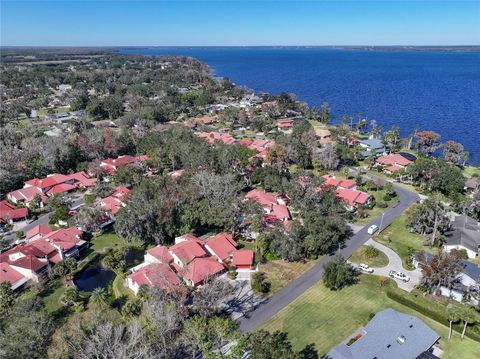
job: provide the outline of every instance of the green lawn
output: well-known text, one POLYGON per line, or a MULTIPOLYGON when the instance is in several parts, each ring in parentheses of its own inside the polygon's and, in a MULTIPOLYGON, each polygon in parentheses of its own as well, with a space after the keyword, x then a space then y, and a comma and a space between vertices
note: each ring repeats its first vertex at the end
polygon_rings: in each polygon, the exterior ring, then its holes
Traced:
POLYGON ((412 248, 416 251, 424 251, 434 253, 436 249, 423 245, 424 238, 418 234, 409 231, 406 225, 406 216, 404 212, 403 214, 399 216, 375 238, 376 241, 389 247, 395 251, 402 259, 405 263, 409 256, 409 248, 412 248))
POLYGON ((129 244, 127 241, 118 237, 113 231, 109 231, 97 237, 94 237, 91 241, 91 248, 96 252, 100 253, 104 252, 108 248, 120 248, 125 247, 129 244))
POLYGON ((60 302, 61 297, 67 288, 65 287, 63 278, 59 278, 50 281, 45 285, 45 289, 42 293, 41 297, 46 309, 50 313, 52 313, 59 310, 62 306, 60 302))
POLYGON ((469 178, 473 176, 475 174, 480 177, 480 168, 479 166, 473 167, 475 166, 468 166, 464 168, 463 171, 464 176, 468 177, 469 178))
POLYGON ((451 342, 444 340, 448 335, 448 328, 426 317, 421 314, 390 299, 386 296, 385 287, 381 287, 377 277, 362 275, 359 284, 344 289, 340 291, 330 291, 319 282, 288 306, 280 311, 261 328, 271 331, 280 330, 286 331, 295 349, 299 350, 309 344, 314 344, 320 356, 327 353, 333 347, 339 344, 346 339, 358 329, 366 325, 371 314, 389 307, 418 317, 433 329, 441 336, 440 345, 444 352, 442 359, 453 359, 462 358, 467 359, 480 358, 480 343, 467 338, 463 341, 459 340, 459 336, 456 332, 451 342))
POLYGON ((319 260, 310 260, 305 262, 289 262, 282 260, 271 260, 264 264, 259 264, 259 271, 264 272, 266 275, 267 280, 271 283, 270 295, 276 292, 282 288, 290 282, 298 277, 313 266, 319 260))
POLYGON ((380 251, 379 252, 378 256, 371 258, 365 256, 365 248, 368 246, 362 246, 362 247, 356 250, 349 259, 349 261, 350 261, 357 264, 364 263, 370 266, 371 267, 383 267, 387 266, 389 262, 388 258, 386 254, 380 251))

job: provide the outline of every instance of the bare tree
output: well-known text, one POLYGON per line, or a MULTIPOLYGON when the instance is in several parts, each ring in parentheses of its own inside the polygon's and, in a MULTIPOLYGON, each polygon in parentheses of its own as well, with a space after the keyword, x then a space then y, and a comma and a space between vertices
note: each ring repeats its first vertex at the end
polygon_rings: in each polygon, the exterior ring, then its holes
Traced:
POLYGON ((336 169, 339 164, 339 159, 337 151, 336 144, 332 143, 324 145, 314 152, 313 156, 314 160, 318 163, 318 165, 325 169, 336 169))
POLYGON ((456 253, 450 253, 442 252, 437 255, 433 256, 430 261, 422 266, 422 272, 423 276, 422 281, 425 286, 433 293, 435 293, 443 286, 450 288, 457 275, 461 271, 461 267, 460 263, 461 259, 456 253))
POLYGON ((201 317, 209 317, 220 312, 223 306, 231 295, 233 294, 234 290, 233 286, 225 280, 215 277, 213 278, 209 278, 205 280, 204 284, 193 293, 193 308, 201 317))

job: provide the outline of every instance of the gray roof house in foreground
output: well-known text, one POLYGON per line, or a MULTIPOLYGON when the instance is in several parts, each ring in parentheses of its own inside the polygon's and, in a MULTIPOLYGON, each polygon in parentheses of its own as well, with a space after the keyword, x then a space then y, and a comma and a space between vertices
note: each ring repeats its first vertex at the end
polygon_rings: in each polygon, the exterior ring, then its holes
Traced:
MULTIPOLYGON (((366 326, 355 333, 352 337, 359 338, 349 346, 345 342, 332 349, 327 355, 325 359, 416 359, 422 356, 424 357, 432 346, 439 340, 439 335, 429 327, 421 320, 416 317, 399 312, 389 308, 376 314, 366 326)), ((432 358, 436 358, 431 353, 427 353, 432 358)))
POLYGON ((471 217, 458 215, 452 223, 452 231, 447 235, 446 242, 443 249, 449 252, 453 249, 466 249, 469 258, 475 258, 478 256, 480 248, 480 223, 471 217))

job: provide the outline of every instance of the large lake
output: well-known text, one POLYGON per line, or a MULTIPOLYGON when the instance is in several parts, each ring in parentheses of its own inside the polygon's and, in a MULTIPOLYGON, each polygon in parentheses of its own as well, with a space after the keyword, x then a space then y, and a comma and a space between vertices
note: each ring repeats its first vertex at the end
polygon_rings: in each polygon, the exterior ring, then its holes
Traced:
POLYGON ((333 122, 339 122, 344 114, 357 116, 360 112, 370 120, 375 120, 386 129, 398 124, 405 136, 416 128, 429 129, 439 132, 443 141, 452 140, 463 143, 470 155, 470 163, 480 164, 480 52, 353 51, 316 48, 184 48, 122 49, 120 53, 153 55, 170 54, 192 56, 210 65, 216 75, 229 77, 237 84, 256 90, 277 94, 282 91, 295 93, 299 99, 317 107, 326 101, 331 105, 333 122))

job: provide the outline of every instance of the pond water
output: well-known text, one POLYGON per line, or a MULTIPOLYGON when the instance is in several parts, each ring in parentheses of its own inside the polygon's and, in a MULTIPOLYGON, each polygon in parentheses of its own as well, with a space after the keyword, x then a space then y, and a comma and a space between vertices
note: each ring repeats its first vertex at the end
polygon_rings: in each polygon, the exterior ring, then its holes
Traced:
POLYGON ((110 283, 115 277, 115 273, 112 271, 101 267, 99 264, 89 267, 78 275, 74 282, 77 287, 79 291, 84 291, 89 292, 93 291, 97 287, 107 288, 110 283))

